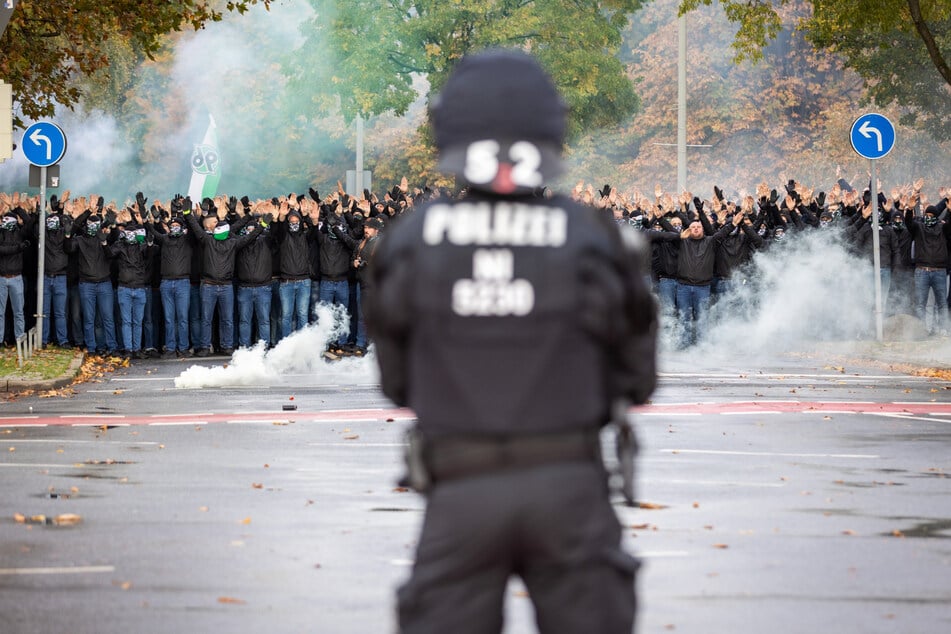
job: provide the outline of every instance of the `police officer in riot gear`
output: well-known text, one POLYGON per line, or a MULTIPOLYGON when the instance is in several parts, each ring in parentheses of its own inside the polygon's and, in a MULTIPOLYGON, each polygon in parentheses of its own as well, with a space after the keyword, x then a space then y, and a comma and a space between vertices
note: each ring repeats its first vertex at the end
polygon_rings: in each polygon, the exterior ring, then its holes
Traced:
POLYGON ((500 632, 506 582, 512 574, 522 577, 534 604, 540 632, 630 634, 636 610, 635 578, 638 562, 620 549, 620 527, 610 503, 606 471, 601 461, 599 431, 610 420, 613 401, 644 403, 655 387, 655 308, 641 271, 636 232, 620 231, 611 220, 560 195, 539 199, 531 194, 559 169, 567 112, 552 81, 533 58, 520 52, 495 50, 462 59, 432 106, 431 117, 443 170, 456 174, 469 190, 461 201, 435 200, 397 221, 381 241, 371 268, 375 292, 366 313, 380 363, 383 390, 395 403, 413 408, 419 418, 408 453, 408 481, 427 496, 427 509, 412 576, 398 591, 399 622, 403 633, 500 632))

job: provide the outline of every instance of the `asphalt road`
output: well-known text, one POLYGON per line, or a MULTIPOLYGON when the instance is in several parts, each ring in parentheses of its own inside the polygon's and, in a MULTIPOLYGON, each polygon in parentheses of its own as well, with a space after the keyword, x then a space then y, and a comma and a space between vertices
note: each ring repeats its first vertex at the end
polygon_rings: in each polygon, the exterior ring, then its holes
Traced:
MULTIPOLYGON (((0 633, 257 632, 369 633, 394 631, 393 591, 409 572, 423 501, 399 487, 401 437, 412 413, 392 408, 379 392, 371 361, 363 360, 258 378, 248 386, 218 359, 200 364, 220 367, 210 377, 229 386, 179 389, 173 380, 194 363, 146 360, 78 388, 75 396, 23 397, 0 406, 0 633)), ((646 562, 638 582, 642 604, 638 632, 799 633, 951 632, 951 384, 805 357, 749 360, 681 353, 664 357, 662 382, 652 404, 635 413, 642 445, 638 474, 639 510, 617 506, 629 547, 646 562)), ((508 590, 506 633, 533 632, 530 603, 517 581, 508 590)))

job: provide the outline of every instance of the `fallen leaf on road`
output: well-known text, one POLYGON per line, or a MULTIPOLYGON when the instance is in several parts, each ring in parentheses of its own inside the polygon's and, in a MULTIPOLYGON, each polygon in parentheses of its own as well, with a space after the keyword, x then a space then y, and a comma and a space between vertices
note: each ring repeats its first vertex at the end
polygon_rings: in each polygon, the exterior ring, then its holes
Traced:
POLYGON ((394 487, 393 492, 403 493, 408 492, 411 490, 407 487, 394 487))
POLYGON ((245 605, 247 602, 244 600, 232 597, 221 596, 217 598, 218 603, 225 604, 241 605, 245 605))
POLYGON ((899 537, 904 537, 904 533, 901 531, 897 529, 896 529, 891 532, 892 536, 899 537))
POLYGON ((256 489, 263 489, 263 484, 261 483, 252 483, 252 487, 256 489))
POLYGON ((347 436, 343 436, 343 439, 346 440, 354 440, 359 438, 359 435, 349 435, 347 436))
POLYGON ((668 508, 668 506, 663 504, 647 502, 637 502, 637 508, 648 510, 659 510, 668 508))
POLYGON ((847 529, 842 531, 842 535, 852 536, 856 535, 856 531, 849 529, 847 529))
POLYGON ((632 529, 637 530, 644 530, 649 528, 651 524, 645 523, 643 524, 636 524, 631 526, 632 529))
POLYGON ((15 513, 13 517, 14 517, 14 521, 17 523, 22 523, 20 524, 26 523, 26 518, 23 514, 17 513, 15 513))
POLYGON ((115 395, 120 395, 124 393, 125 392, 121 389, 117 389, 112 393, 115 395))
POLYGON ((8 450, 10 452, 15 452, 16 450, 16 448, 14 447, 9 447, 8 450))
POLYGON ((722 543, 716 543, 718 544, 713 544, 713 547, 719 549, 726 549, 730 547, 726 544, 722 543))
POLYGON ((240 521, 240 523, 243 525, 249 525, 251 522, 251 517, 247 517, 240 521))
POLYGON ((206 506, 203 506, 198 509, 201 512, 206 512, 210 509, 206 506))
POLYGON ((74 514, 61 514, 53 518, 53 523, 56 525, 63 526, 80 524, 82 521, 82 517, 78 515, 74 514))
POLYGON ((694 502, 692 505, 693 508, 699 508, 699 502, 694 502))

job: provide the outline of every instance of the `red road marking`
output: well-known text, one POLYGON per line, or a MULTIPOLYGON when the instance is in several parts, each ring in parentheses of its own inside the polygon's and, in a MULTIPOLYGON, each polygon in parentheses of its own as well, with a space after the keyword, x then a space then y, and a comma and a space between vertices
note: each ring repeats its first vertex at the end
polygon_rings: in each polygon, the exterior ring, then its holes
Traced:
MULTIPOLYGON (((0 420, 0 427, 122 425, 136 426, 154 424, 186 424, 240 422, 341 422, 361 420, 390 421, 411 421, 416 417, 410 409, 385 409, 334 410, 324 411, 275 411, 271 413, 253 413, 175 414, 150 416, 134 415, 121 416, 113 414, 97 417, 93 415, 71 415, 49 416, 25 415, 21 418, 14 416, 7 416, 0 420)), ((738 402, 654 404, 633 408, 631 412, 656 416, 689 414, 708 415, 798 413, 846 413, 926 415, 930 414, 951 415, 951 403, 889 403, 843 402, 743 401, 738 402)))

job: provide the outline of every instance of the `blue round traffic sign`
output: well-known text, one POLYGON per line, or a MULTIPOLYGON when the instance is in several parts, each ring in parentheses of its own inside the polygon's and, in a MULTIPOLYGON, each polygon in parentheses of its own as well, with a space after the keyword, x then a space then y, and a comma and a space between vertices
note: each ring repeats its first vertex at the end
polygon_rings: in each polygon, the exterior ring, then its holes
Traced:
POLYGON ((31 164, 40 167, 48 167, 56 164, 62 159, 66 151, 67 142, 65 134, 59 126, 49 122, 37 122, 26 129, 21 140, 21 145, 24 155, 31 164))
POLYGON ((894 147, 896 137, 894 125, 885 116, 875 113, 870 113, 860 116, 852 125, 850 139, 853 149, 861 156, 868 159, 879 159, 888 154, 894 147))

